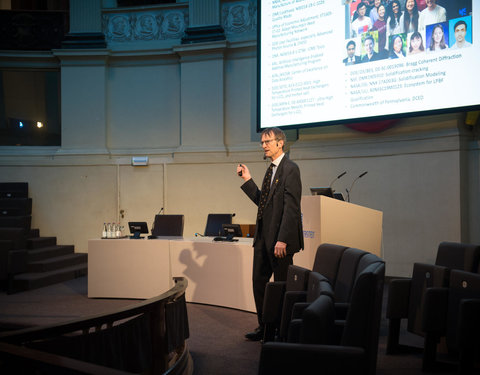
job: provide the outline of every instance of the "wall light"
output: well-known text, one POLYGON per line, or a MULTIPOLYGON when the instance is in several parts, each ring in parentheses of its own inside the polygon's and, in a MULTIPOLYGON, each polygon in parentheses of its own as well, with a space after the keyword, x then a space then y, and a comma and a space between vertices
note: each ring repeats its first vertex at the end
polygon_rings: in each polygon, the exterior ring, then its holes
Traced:
POLYGON ((43 123, 39 121, 36 123, 37 128, 43 128, 43 123))

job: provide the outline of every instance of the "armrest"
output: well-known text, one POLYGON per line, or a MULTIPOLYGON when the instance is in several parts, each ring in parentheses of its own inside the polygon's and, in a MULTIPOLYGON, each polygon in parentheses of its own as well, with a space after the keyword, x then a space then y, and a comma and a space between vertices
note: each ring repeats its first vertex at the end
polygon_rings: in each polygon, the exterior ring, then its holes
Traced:
POLYGON ((460 304, 458 341, 460 348, 469 348, 480 347, 480 299, 463 299, 460 304))
POLYGON ((314 368, 316 374, 358 373, 365 368, 365 352, 363 348, 346 346, 322 345, 309 344, 287 343, 269 342, 262 346, 258 375, 276 374, 277 375, 310 374, 314 368))
POLYGON ((390 281, 388 291, 388 296, 386 314, 386 319, 399 318, 408 318, 408 313, 409 301, 410 297, 411 279, 394 279, 390 281))
POLYGON ((300 342, 300 338, 302 325, 302 320, 300 319, 292 319, 289 326, 288 327, 288 333, 287 340, 285 341, 292 343, 298 343, 300 342))
POLYGON ((291 319, 299 319, 302 317, 303 311, 311 304, 308 302, 299 302, 294 304, 292 311, 291 319))
POLYGON ((435 288, 427 288, 424 297, 424 306, 422 318, 422 330, 425 332, 436 333, 442 335, 446 334, 448 305, 449 289, 447 288, 433 287, 435 288))
POLYGON ((334 304, 335 310, 335 319, 345 320, 347 315, 350 304, 351 303, 345 302, 338 302, 334 304))
POLYGON ((284 297, 283 306, 280 319, 281 319, 280 325, 279 336, 283 338, 287 337, 289 328, 288 329, 289 325, 292 318, 292 314, 294 307, 297 303, 305 302, 307 297, 307 291, 286 291, 284 297))
POLYGON ((286 282, 282 281, 268 282, 265 289, 264 303, 263 306, 263 323, 272 323, 279 322, 280 320, 283 304, 284 295, 286 290, 286 282))
POLYGON ((307 292, 305 291, 289 291, 285 293, 284 297, 282 315, 282 320, 283 318, 284 317, 290 319, 292 318, 292 314, 294 309, 295 309, 295 305, 299 304, 300 303, 306 303, 307 292))

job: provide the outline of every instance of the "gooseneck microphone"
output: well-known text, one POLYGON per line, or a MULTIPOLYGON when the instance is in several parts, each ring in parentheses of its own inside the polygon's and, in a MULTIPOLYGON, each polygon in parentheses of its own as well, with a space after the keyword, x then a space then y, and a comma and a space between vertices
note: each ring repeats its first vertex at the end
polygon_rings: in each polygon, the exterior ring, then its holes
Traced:
POLYGON ((350 187, 350 189, 346 189, 347 195, 347 201, 350 202, 350 194, 354 185, 357 180, 364 176, 369 172, 367 171, 365 171, 356 178, 355 178, 350 187))
POLYGON ((330 183, 329 187, 332 188, 332 187, 334 183, 335 182, 342 177, 348 172, 345 171, 339 175, 330 183))

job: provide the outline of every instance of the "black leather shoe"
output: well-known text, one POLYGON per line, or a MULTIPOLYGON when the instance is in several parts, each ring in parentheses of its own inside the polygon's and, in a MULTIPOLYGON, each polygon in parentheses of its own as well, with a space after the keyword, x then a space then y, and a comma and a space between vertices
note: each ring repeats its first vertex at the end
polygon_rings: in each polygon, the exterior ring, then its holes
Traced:
POLYGON ((263 327, 258 327, 252 332, 250 332, 245 335, 245 338, 252 341, 259 341, 263 340, 264 335, 264 331, 263 327))

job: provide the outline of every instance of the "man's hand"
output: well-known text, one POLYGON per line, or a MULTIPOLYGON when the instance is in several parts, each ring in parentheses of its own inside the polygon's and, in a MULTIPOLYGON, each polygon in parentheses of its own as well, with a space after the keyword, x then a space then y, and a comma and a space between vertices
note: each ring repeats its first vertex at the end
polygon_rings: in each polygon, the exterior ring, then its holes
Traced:
POLYGON ((238 175, 245 181, 247 181, 251 179, 251 176, 249 170, 247 166, 243 164, 239 164, 237 167, 237 175, 238 175))
POLYGON ((281 258, 285 257, 287 253, 286 250, 287 244, 283 242, 279 241, 277 241, 275 245, 274 253, 275 257, 281 258))

